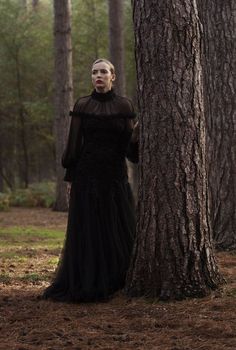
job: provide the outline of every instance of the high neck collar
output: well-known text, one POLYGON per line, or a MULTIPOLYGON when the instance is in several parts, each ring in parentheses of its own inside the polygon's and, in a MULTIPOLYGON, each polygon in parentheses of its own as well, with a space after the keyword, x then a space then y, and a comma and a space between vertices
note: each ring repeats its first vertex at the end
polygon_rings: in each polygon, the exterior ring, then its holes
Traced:
POLYGON ((104 93, 100 93, 98 92, 94 89, 91 95, 92 97, 93 98, 100 101, 106 101, 110 100, 114 98, 115 94, 114 90, 112 89, 104 93))

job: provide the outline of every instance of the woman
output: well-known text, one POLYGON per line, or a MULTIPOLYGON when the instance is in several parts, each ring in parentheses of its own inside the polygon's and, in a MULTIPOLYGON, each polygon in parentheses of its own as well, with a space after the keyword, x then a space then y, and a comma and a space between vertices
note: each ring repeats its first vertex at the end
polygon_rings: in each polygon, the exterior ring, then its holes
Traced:
POLYGON ((43 297, 61 301, 73 302, 106 300, 116 291, 124 286, 126 274, 129 264, 135 232, 135 219, 133 198, 127 176, 126 156, 132 161, 137 162, 137 122, 133 132, 135 115, 132 104, 127 98, 116 95, 111 86, 116 77, 114 67, 108 60, 100 59, 95 61, 92 67, 92 81, 94 89, 91 95, 80 98, 75 104, 74 109, 69 113, 72 117, 67 146, 62 158, 62 164, 66 171, 65 180, 71 183, 67 232, 64 246, 54 281, 44 292, 43 297))

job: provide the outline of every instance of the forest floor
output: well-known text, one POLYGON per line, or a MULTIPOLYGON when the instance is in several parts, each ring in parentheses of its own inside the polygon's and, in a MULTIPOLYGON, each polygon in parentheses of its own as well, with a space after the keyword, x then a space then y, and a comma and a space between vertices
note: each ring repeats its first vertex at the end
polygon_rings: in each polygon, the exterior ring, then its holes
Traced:
POLYGON ((12 208, 10 212, 0 213, 0 257, 1 261, 0 270, 0 350, 86 350, 101 349, 172 350, 236 350, 236 320, 235 316, 236 302, 236 252, 225 252, 217 254, 219 264, 227 282, 223 288, 202 299, 192 299, 175 302, 160 302, 156 300, 146 300, 142 298, 129 299, 120 292, 116 294, 112 300, 106 303, 67 304, 41 300, 37 298, 48 284, 57 263, 59 254, 63 243, 67 217, 67 213, 57 213, 47 209, 22 209, 12 208))

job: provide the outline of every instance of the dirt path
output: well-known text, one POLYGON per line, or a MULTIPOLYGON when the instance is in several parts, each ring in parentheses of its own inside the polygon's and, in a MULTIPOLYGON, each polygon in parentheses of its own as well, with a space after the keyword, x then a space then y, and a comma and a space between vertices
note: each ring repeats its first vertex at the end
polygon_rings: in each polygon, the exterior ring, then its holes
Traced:
POLYGON ((141 298, 131 300, 118 292, 109 303, 67 304, 44 301, 37 298, 48 283, 55 266, 62 242, 66 223, 66 214, 55 213, 45 209, 14 209, 9 213, 0 213, 1 244, 0 319, 0 350, 80 350, 107 349, 144 350, 236 350, 236 325, 235 312, 236 290, 236 254, 222 253, 217 255, 223 272, 227 279, 228 283, 223 290, 217 292, 206 298, 167 303, 148 301, 141 298), (14 232, 13 226, 19 226, 23 233, 19 235, 14 232), (58 231, 44 231, 45 229, 58 230, 58 231), (32 227, 28 231, 24 231, 26 227, 32 227), (52 242, 52 233, 56 236, 52 242))

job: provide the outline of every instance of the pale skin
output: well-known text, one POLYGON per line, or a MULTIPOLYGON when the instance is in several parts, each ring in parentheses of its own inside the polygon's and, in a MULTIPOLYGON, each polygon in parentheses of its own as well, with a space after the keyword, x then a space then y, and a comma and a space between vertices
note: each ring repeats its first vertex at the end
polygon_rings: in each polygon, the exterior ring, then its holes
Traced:
MULTIPOLYGON (((98 93, 105 93, 111 90, 112 88, 113 81, 115 81, 115 74, 111 72, 110 67, 106 62, 99 62, 95 64, 92 67, 91 77, 93 86, 98 93)), ((136 122, 133 129, 132 138, 132 142, 136 142, 138 138, 139 132, 139 124, 140 123, 136 122)), ((67 183, 67 189, 68 199, 69 197, 71 187, 71 183, 67 183)))
POLYGON ((115 80, 115 74, 111 72, 110 67, 106 62, 99 62, 95 64, 94 64, 92 68, 92 73, 91 77, 92 79, 92 83, 97 92, 101 93, 105 93, 111 90, 113 81, 115 80))

